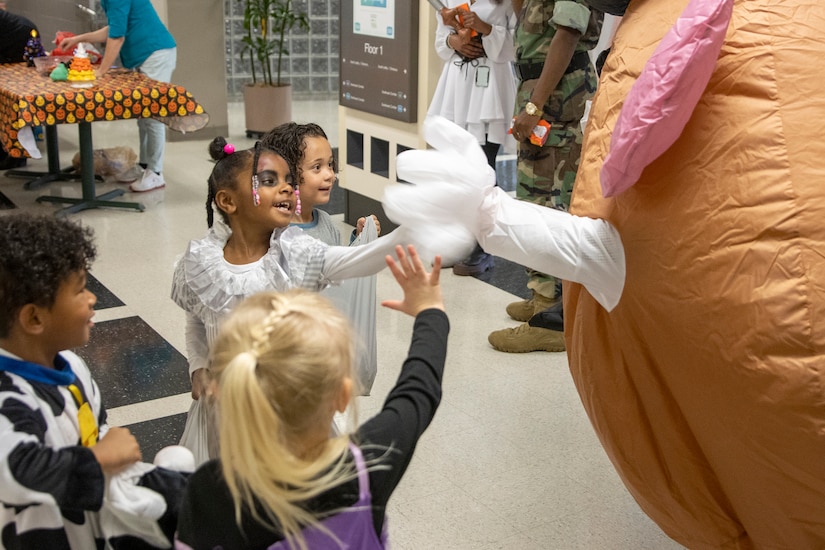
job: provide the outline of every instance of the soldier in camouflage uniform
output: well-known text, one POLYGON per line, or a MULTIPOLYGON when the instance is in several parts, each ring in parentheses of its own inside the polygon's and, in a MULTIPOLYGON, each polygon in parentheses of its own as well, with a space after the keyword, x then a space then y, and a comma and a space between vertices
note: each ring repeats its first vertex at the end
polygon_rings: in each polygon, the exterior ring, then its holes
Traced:
MULTIPOLYGON (((517 198, 566 211, 569 205, 581 153, 582 133, 580 122, 584 114, 586 101, 594 94, 598 77, 587 52, 597 45, 603 21, 603 13, 589 8, 584 0, 513 0, 514 10, 520 15, 515 35, 516 57, 516 72, 520 81, 516 101, 513 134, 518 143, 517 180, 517 198), (541 118, 552 126, 546 142, 542 147, 529 142, 529 134, 541 118)), ((549 351, 564 351, 565 347, 560 324, 546 324, 547 315, 535 315, 550 308, 553 318, 561 319, 560 281, 546 274, 528 270, 528 286, 533 292, 533 298, 507 305, 507 312, 512 318, 525 322, 517 328, 495 331, 487 338, 495 349, 508 352, 549 351)))

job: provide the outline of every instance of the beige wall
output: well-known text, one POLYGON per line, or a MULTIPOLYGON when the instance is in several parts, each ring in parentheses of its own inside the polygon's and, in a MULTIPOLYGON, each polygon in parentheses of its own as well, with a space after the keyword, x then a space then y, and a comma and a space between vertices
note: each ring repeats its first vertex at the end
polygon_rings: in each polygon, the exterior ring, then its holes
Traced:
POLYGON ((207 127, 195 133, 183 135, 176 132, 167 132, 168 139, 175 141, 190 139, 202 139, 228 135, 227 89, 225 67, 224 26, 224 0, 175 0, 168 3, 164 0, 155 0, 154 4, 166 4, 156 8, 167 12, 167 26, 177 42, 177 66, 173 78, 174 82, 187 88, 210 115, 210 122, 207 127))

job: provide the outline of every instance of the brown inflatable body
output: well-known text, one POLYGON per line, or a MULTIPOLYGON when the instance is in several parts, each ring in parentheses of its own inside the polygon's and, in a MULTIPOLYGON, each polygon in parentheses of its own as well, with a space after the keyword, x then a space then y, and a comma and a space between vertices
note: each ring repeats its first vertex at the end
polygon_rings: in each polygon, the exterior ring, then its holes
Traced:
POLYGON ((621 24, 592 108, 571 212, 612 221, 622 236, 627 255, 627 281, 620 304, 609 314, 579 285, 565 284, 565 311, 570 367, 582 401, 608 455, 640 506, 668 535, 689 548, 825 548, 825 0, 737 0, 722 51, 708 87, 678 141, 646 169, 636 185, 612 199, 602 198, 599 172, 622 101, 658 43, 687 4, 687 0, 633 0, 621 24))

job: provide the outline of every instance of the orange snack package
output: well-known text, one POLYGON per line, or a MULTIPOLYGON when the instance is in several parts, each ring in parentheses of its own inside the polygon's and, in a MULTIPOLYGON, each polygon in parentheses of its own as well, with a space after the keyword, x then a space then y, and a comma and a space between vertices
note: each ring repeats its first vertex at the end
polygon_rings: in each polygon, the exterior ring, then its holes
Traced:
MULTIPOLYGON (((533 129, 530 136, 529 141, 533 144, 540 147, 546 143, 552 124, 544 120, 540 120, 533 129)), ((515 117, 513 117, 510 127, 507 133, 512 134, 513 125, 515 121, 515 117)))

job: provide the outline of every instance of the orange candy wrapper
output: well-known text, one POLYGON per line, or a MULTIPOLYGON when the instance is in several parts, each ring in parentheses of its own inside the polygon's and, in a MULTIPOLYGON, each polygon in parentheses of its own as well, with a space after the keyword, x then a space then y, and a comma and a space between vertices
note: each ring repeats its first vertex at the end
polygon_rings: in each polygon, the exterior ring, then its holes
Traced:
MULTIPOLYGON (((546 143, 551 128, 551 124, 544 120, 540 120, 533 129, 530 136, 529 141, 533 144, 540 147, 546 143)), ((513 125, 516 119, 514 116, 507 134, 512 134, 513 125)))
MULTIPOLYGON (((459 22, 463 28, 464 26, 464 18, 462 14, 464 12, 470 12, 469 3, 463 3, 455 8, 459 22)), ((477 31, 472 28, 470 34, 472 38, 478 35, 477 31)))

